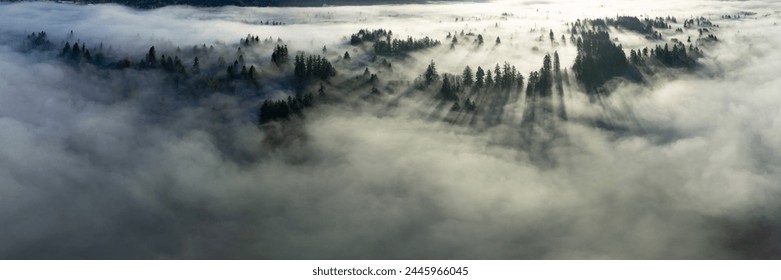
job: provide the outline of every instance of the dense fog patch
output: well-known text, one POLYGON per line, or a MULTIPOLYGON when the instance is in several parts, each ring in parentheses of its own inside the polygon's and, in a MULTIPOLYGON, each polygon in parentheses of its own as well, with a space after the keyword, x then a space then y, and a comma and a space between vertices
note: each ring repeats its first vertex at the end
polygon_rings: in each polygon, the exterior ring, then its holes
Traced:
MULTIPOLYGON (((776 69, 781 62, 777 4, 768 2, 659 1, 636 7, 621 1, 568 8, 574 1, 499 2, 488 3, 306 8, 198 8, 175 6, 151 10, 136 10, 114 5, 69 5, 39 2, 0 5, 0 168, 0 258, 69 259, 77 258, 314 259, 637 259, 779 258, 779 202, 781 174, 781 98, 776 94, 781 85, 776 69), (473 119, 464 111, 449 110, 453 103, 434 101, 412 86, 390 87, 389 82, 420 79, 432 60, 442 74, 460 75, 465 66, 489 68, 509 62, 525 76, 538 69, 546 53, 559 53, 562 67, 570 70, 578 51, 558 39, 575 19, 635 15, 689 17, 693 9, 719 24, 719 43, 708 47, 696 70, 671 69, 648 77, 641 83, 616 83, 612 94, 595 101, 571 78, 561 91, 567 117, 521 130, 529 106, 521 92, 508 92, 496 122, 483 115, 473 119), (264 100, 282 99, 294 94, 293 84, 271 64, 271 47, 244 48, 243 57, 259 69, 263 84, 246 90, 216 90, 198 98, 182 97, 163 72, 134 69, 104 71, 98 66, 75 67, 56 55, 64 42, 111 46, 118 56, 142 57, 153 44, 162 55, 204 44, 218 48, 214 56, 202 56, 204 69, 223 55, 231 64, 238 41, 249 33, 291 47, 291 61, 297 51, 325 56, 341 74, 324 87, 327 102, 306 110, 305 117, 259 125, 256 112, 264 100), (349 35, 363 28, 387 28, 399 37, 441 39, 442 45, 391 59, 391 71, 373 58, 367 45, 350 46, 349 35), (49 34, 55 51, 27 50, 20 44, 25 35, 43 30, 49 34), (375 95, 370 83, 360 82, 365 68, 383 78, 375 95), (719 20, 719 16, 745 11, 757 14, 740 20, 719 20), (460 41, 451 48, 447 33, 455 33, 460 41), (475 44, 477 33, 486 38, 482 47, 475 44), (555 32, 556 45, 548 40, 549 31, 555 32), (285 24, 265 25, 267 19, 285 24)), ((627 49, 654 44, 631 32, 612 30, 627 49)), ((669 29, 663 35, 682 40, 686 37, 669 29)), ((318 92, 316 83, 304 90, 318 92)))

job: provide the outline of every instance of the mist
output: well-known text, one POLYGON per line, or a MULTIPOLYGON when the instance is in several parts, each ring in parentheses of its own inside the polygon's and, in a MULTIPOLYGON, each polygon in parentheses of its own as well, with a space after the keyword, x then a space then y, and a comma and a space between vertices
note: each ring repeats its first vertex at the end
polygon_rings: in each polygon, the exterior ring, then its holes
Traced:
MULTIPOLYGON (((781 4, 769 1, 664 1, 640 4, 633 1, 513 1, 302 8, 275 8, 170 6, 152 10, 138 10, 116 5, 78 5, 43 2, 0 3, 0 226, 0 259, 777 259, 781 257, 781 121, 780 35, 781 4), (481 102, 475 115, 447 110, 453 103, 436 101, 412 86, 392 87, 389 82, 418 80, 433 60, 441 73, 460 75, 465 66, 490 68, 508 61, 524 75, 539 68, 546 54, 558 52, 562 68, 571 68, 578 52, 571 42, 553 44, 547 40, 549 32, 569 37, 567 23, 586 18, 613 17, 619 15, 653 17, 704 17, 713 21, 720 43, 705 45, 696 70, 663 69, 639 82, 611 81, 611 94, 595 102, 572 77, 562 91, 568 119, 527 125, 529 105, 520 94, 510 94, 497 113, 481 102), (216 68, 218 55, 231 61, 246 34, 273 39, 269 45, 241 50, 263 77, 261 85, 250 90, 197 89, 198 98, 182 97, 162 71, 132 69, 103 71, 100 67, 75 67, 57 56, 65 41, 112 49, 109 59, 142 58, 151 45, 162 55, 202 45, 216 47, 216 53, 202 59, 204 67, 216 68), (257 114, 262 102, 295 96, 295 90, 269 59, 275 44, 286 44, 293 53, 321 54, 335 65, 339 74, 326 88, 328 101, 306 110, 305 117, 258 125, 257 114), (391 29, 396 37, 433 38, 443 45, 413 52, 403 58, 390 58, 391 70, 381 67, 365 46, 350 46, 350 35, 361 29, 391 29), (47 32, 54 50, 25 49, 24 37, 39 30, 47 32), (366 70, 380 76, 379 94, 370 94, 371 85, 350 82, 366 70), (446 35, 463 31, 485 36, 482 48, 461 34, 453 48, 446 35), (747 15, 734 21, 721 15, 747 15), (269 20, 285 24, 266 25, 269 20)), ((611 30, 627 50, 657 44, 629 31, 611 30)), ((665 39, 693 37, 697 30, 663 31, 665 39)), ((304 90, 317 92, 317 83, 304 90)))

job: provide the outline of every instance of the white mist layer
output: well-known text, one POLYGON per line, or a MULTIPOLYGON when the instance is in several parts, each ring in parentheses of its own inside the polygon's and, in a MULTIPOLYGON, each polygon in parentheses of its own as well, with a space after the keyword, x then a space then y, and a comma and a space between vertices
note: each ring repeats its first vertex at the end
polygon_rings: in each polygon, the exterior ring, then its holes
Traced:
POLYGON ((408 259, 729 258, 779 258, 781 178, 781 79, 776 68, 781 64, 781 29, 776 24, 781 6, 769 1, 654 1, 640 5, 626 1, 557 1, 529 4, 510 1, 493 3, 311 8, 214 8, 169 7, 144 12, 113 5, 80 6, 37 2, 0 5, 0 169, 0 258, 216 258, 349 259, 404 258, 408 259), (166 99, 162 80, 144 71, 128 71, 97 78, 39 54, 23 54, 14 49, 18 35, 43 30, 63 41, 70 29, 90 45, 104 42, 137 57, 152 44, 172 47, 237 41, 248 34, 285 39, 294 50, 316 52, 324 45, 338 53, 351 49, 343 38, 361 28, 386 28, 401 36, 430 36, 443 41, 447 31, 472 30, 485 36, 489 44, 499 35, 504 43, 489 50, 424 51, 401 63, 399 77, 415 78, 433 58, 444 72, 459 73, 465 65, 489 67, 507 61, 518 66, 524 75, 540 66, 544 53, 555 50, 562 54, 562 66, 571 66, 575 49, 533 41, 552 27, 558 38, 566 29, 565 22, 620 14, 689 17, 695 11, 719 24, 720 43, 706 50, 703 68, 692 73, 662 74, 642 85, 622 84, 600 108, 573 87, 565 99, 571 122, 559 124, 568 137, 548 150, 554 166, 541 167, 520 145, 517 125, 509 123, 481 131, 417 117, 416 112, 427 109, 415 99, 390 114, 377 113, 382 106, 370 104, 355 110, 338 104, 319 107, 308 114, 303 127, 307 136, 284 148, 270 150, 261 143, 269 136, 237 112, 228 122, 216 122, 212 106, 239 103, 231 96, 216 94, 200 106, 184 107, 163 118, 152 113, 177 105, 166 99), (633 133, 621 134, 593 127, 587 120, 600 117, 631 126, 633 133), (227 141, 234 153, 254 155, 250 163, 236 163, 219 148, 227 141), (143 85, 128 96, 118 96, 112 91, 129 80, 143 85), (752 11, 755 17, 738 21, 718 21, 718 15, 752 11), (287 21, 285 26, 254 26, 254 19, 287 21), (500 18, 503 11, 514 15, 506 20, 500 18), (482 19, 455 22, 455 17, 482 19))

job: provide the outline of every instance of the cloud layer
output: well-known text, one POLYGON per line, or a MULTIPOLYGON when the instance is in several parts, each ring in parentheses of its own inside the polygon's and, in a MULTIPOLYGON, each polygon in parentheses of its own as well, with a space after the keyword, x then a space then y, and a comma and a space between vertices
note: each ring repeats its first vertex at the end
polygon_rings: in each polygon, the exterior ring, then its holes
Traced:
MULTIPOLYGON (((0 14, 0 222, 0 258, 89 259, 119 258, 296 259, 504 259, 637 258, 664 259, 781 258, 781 196, 781 96, 777 67, 781 65, 779 20, 781 6, 771 2, 656 1, 647 7, 615 0, 604 5, 562 1, 525 3, 506 2, 432 5, 310 8, 213 8, 170 7, 144 12, 112 5, 79 6, 37 2, 1 5, 0 14), (720 43, 707 49, 702 68, 692 73, 660 73, 641 85, 623 84, 604 102, 591 104, 575 86, 567 89, 568 122, 556 124, 561 137, 546 148, 547 165, 523 141, 519 127, 524 104, 516 103, 502 124, 480 130, 419 117, 433 113, 425 98, 402 99, 390 110, 385 102, 358 102, 359 106, 332 104, 315 108, 300 125, 299 137, 282 146, 267 145, 271 130, 259 130, 253 120, 257 103, 247 104, 237 97, 218 93, 189 105, 172 97, 163 79, 147 72, 131 70, 100 75, 92 71, 78 71, 45 53, 18 51, 19 36, 44 29, 58 46, 72 29, 88 46, 104 42, 129 55, 140 55, 151 45, 164 46, 234 43, 249 33, 283 38, 296 50, 316 51, 324 45, 338 53, 351 49, 342 38, 362 28, 388 28, 400 35, 443 37, 448 31, 473 30, 490 38, 502 36, 503 45, 477 51, 462 46, 451 51, 424 51, 398 64, 397 78, 415 78, 433 58, 444 72, 458 73, 466 65, 489 67, 509 60, 525 74, 540 67, 541 56, 555 48, 533 40, 550 29, 560 34, 576 18, 612 16, 616 14, 689 17, 694 9, 720 25, 720 43), (757 14, 742 20, 717 20, 721 14, 735 14, 744 10, 757 14), (281 20, 285 26, 255 25, 257 19, 281 20), (626 129, 606 130, 594 125, 598 119, 626 129), (466 23, 453 21, 457 16, 469 19, 466 23)), ((571 65, 576 50, 559 45, 564 67, 571 65)), ((629 48, 643 43, 629 34, 617 34, 629 48)))

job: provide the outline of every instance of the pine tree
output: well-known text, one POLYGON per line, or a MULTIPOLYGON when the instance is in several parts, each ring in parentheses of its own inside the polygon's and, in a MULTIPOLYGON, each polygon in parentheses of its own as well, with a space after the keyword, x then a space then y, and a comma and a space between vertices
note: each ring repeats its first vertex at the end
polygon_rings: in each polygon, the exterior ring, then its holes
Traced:
POLYGON ((427 68, 427 69, 424 75, 425 80, 427 85, 429 85, 437 81, 438 81, 439 77, 438 72, 437 74, 436 66, 433 59, 427 68))
POLYGON ((505 62, 504 64, 502 73, 503 73, 501 80, 502 80, 501 84, 503 89, 509 89, 511 86, 513 82, 515 75, 514 73, 515 69, 511 67, 509 63, 505 62))
POLYGON ((155 48, 153 45, 149 50, 147 55, 146 56, 146 63, 151 67, 156 67, 157 63, 157 58, 155 48))
POLYGON ((298 78, 305 78, 306 76, 307 70, 306 72, 306 67, 303 55, 296 55, 295 60, 294 75, 298 78))
POLYGON ((455 92, 456 91, 454 87, 452 85, 450 81, 450 77, 449 76, 445 74, 443 77, 443 81, 442 86, 440 90, 440 95, 443 99, 450 100, 456 100, 459 98, 458 97, 455 92))
POLYGON ((475 82, 475 86, 479 88, 482 88, 484 85, 484 78, 485 74, 484 70, 480 67, 478 65, 475 76, 476 77, 475 82))
POLYGON ((71 58, 77 59, 81 57, 82 55, 82 53, 81 48, 80 48, 78 43, 75 43, 72 48, 71 53, 71 58))
POLYGON ((494 71, 494 82, 497 87, 501 86, 502 85, 502 81, 501 70, 499 64, 496 64, 494 71))
POLYGON ((472 85, 474 81, 473 78, 473 74, 471 68, 468 66, 466 66, 463 72, 462 77, 462 78, 464 85, 469 86, 471 86, 472 85))
POLYGON ((235 75, 235 70, 233 66, 231 65, 232 66, 228 66, 227 70, 227 74, 228 78, 233 78, 235 75))
POLYGON ((192 69, 193 73, 200 73, 200 66, 198 57, 195 57, 193 61, 192 69))
POLYGON ((469 112, 473 112, 477 110, 477 107, 475 102, 468 98, 467 99, 464 103, 464 109, 469 112))
POLYGON ((71 47, 69 42, 66 42, 66 43, 61 53, 61 56, 65 56, 71 53, 71 47))
POLYGON ((272 54, 271 60, 278 66, 280 66, 283 64, 287 63, 287 62, 289 58, 288 53, 288 49, 286 45, 282 46, 277 44, 272 54))
POLYGON ((174 59, 174 65, 173 63, 176 72, 182 74, 186 74, 186 70, 181 60, 177 55, 174 59))
POLYGON ((252 80, 255 80, 257 76, 257 72, 255 67, 253 64, 249 69, 248 73, 248 77, 252 80))
POLYGON ((552 79, 551 77, 552 73, 552 69, 551 56, 547 53, 543 61, 543 66, 540 72, 539 81, 537 84, 538 88, 537 90, 544 96, 550 96, 550 88, 552 85, 552 79))
POLYGON ((518 73, 516 79, 516 87, 519 92, 523 89, 524 81, 524 76, 520 73, 518 73))

